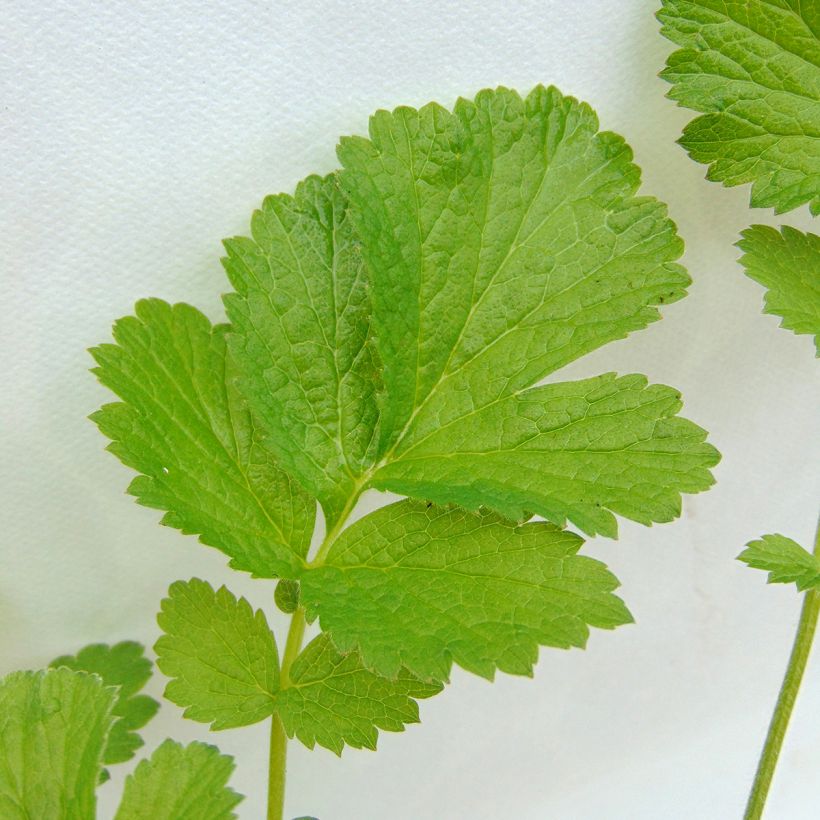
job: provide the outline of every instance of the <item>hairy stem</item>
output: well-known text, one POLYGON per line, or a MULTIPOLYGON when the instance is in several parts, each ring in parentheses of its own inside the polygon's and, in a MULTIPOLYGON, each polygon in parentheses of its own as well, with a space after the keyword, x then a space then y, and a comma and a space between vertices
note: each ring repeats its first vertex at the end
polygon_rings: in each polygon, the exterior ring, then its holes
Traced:
MULTIPOLYGON (((820 589, 811 589, 805 593, 796 636, 787 668, 762 752, 744 816, 745 820, 758 820, 762 817, 766 800, 786 732, 809 656, 820 612, 820 589)), ((820 522, 818 522, 814 548, 814 555, 820 555, 820 522)))

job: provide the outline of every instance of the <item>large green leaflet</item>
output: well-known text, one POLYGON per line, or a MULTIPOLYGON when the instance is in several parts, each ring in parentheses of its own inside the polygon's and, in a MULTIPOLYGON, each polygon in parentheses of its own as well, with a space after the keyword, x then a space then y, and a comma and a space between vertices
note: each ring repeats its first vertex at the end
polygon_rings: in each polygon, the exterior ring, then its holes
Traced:
POLYGON ((584 647, 591 627, 612 628, 633 620, 622 601, 612 593, 619 583, 601 562, 577 554, 583 539, 542 521, 515 527, 491 513, 478 514, 407 500, 381 508, 345 530, 330 551, 323 566, 307 571, 302 579, 302 599, 309 613, 316 614, 341 651, 358 649, 368 667, 391 678, 403 667, 427 679, 447 680, 452 662, 491 679, 496 669, 517 674, 531 674, 540 646, 584 647))
POLYGON ((820 237, 812 233, 804 233, 785 225, 779 231, 767 226, 755 225, 744 231, 738 246, 744 253, 740 260, 748 276, 767 288, 764 312, 782 317, 781 326, 796 333, 813 335, 818 356, 820 356, 820 237))
POLYGON ((99 365, 94 371, 100 380, 124 401, 106 405, 91 417, 112 441, 108 448, 127 465, 141 472, 128 489, 142 504, 167 511, 162 523, 199 536, 202 541, 230 555, 232 566, 265 578, 291 574, 304 557, 312 535, 315 503, 277 466, 259 440, 260 434, 243 400, 234 387, 230 361, 226 359, 225 326, 212 327, 203 315, 186 304, 171 306, 157 299, 138 302, 136 316, 120 319, 114 327, 115 344, 103 344, 91 351, 99 365))
POLYGON ((680 393, 662 385, 648 385, 644 376, 607 374, 590 379, 535 388, 490 404, 427 433, 376 474, 374 485, 440 503, 454 502, 473 511, 487 505, 512 520, 523 520, 533 511, 562 526, 568 520, 588 534, 617 535, 616 513, 648 525, 673 520, 681 513, 681 492, 697 492, 712 482, 706 465, 713 463, 714 449, 704 442, 706 431, 676 415, 681 406, 680 393))
POLYGON ((661 76, 674 85, 669 96, 684 106, 703 113, 687 125, 680 141, 693 159, 710 165, 707 178, 732 186, 752 181, 751 204, 756 207, 772 207, 778 214, 808 202, 813 214, 820 212, 820 3, 800 0, 664 0, 659 16, 663 34, 682 48, 671 55, 661 76))
POLYGON ((159 704, 155 699, 139 693, 151 677, 152 662, 144 656, 144 649, 141 644, 131 641, 124 641, 111 646, 104 644, 91 644, 80 650, 75 656, 64 655, 57 658, 49 665, 55 668, 62 667, 98 675, 107 686, 116 686, 118 694, 113 713, 115 719, 108 738, 103 758, 104 764, 115 764, 129 760, 144 743, 136 731, 144 726, 157 712, 159 704))
MULTIPOLYGON (((383 402, 380 462, 372 480, 375 486, 475 508, 487 506, 515 519, 526 509, 563 524, 567 517, 589 533, 615 534, 614 512, 644 521, 666 521, 678 513, 680 493, 707 489, 717 454, 694 424, 666 419, 678 409, 677 396, 663 408, 651 401, 638 413, 623 413, 600 438, 582 424, 550 446, 562 452, 523 458, 521 449, 543 423, 560 428, 582 414, 589 382, 526 392, 534 382, 588 352, 660 318, 656 306, 682 298, 690 278, 676 262, 683 246, 661 203, 635 195, 640 175, 622 138, 600 131, 592 109, 551 89, 537 88, 525 99, 506 89, 481 92, 474 101, 459 100, 452 113, 436 105, 378 113, 371 120, 370 139, 350 138, 341 142, 342 177, 372 276, 373 316, 387 394, 383 402), (633 503, 621 503, 630 486, 640 488, 633 503), (454 459, 455 470, 444 467, 459 448, 471 456, 454 459), (604 485, 617 472, 616 487, 583 487, 585 482, 604 485), (640 504, 652 496, 658 503, 640 504)), ((627 381, 628 403, 638 401, 633 381, 627 381)), ((531 441, 531 452, 544 442, 531 441)))
POLYGON ((156 750, 149 759, 143 760, 126 780, 123 798, 114 820, 232 820, 237 815, 231 810, 244 798, 226 785, 234 768, 233 758, 220 754, 217 748, 197 741, 185 746, 167 739, 156 750))
POLYGON ((116 690, 105 686, 98 676, 60 668, 37 672, 15 672, 0 680, 0 816, 6 820, 32 820, 36 818, 60 818, 64 820, 87 820, 94 817, 96 804, 95 790, 102 770, 103 754, 113 718, 112 712, 117 698, 116 690))
POLYGON ((508 89, 481 92, 475 101, 459 100, 452 113, 437 105, 378 112, 370 121, 370 139, 344 138, 339 146, 343 185, 350 198, 365 257, 372 271, 373 312, 387 391, 382 431, 383 447, 408 443, 434 426, 518 391, 587 352, 659 318, 652 305, 681 298, 690 279, 675 261, 683 247, 661 204, 649 198, 633 199, 640 175, 623 140, 612 133, 600 133, 593 110, 553 89, 538 87, 524 100, 508 89))
POLYGON ((276 642, 261 611, 253 611, 245 598, 238 600, 223 587, 217 591, 201 579, 173 583, 162 605, 159 622, 164 634, 156 644, 159 668, 171 678, 164 695, 186 709, 184 716, 211 724, 213 730, 252 724, 278 712, 287 732, 312 747, 317 743, 339 754, 345 744, 358 748, 376 748, 377 730, 402 731, 405 724, 418 722, 418 708, 414 698, 428 698, 441 690, 441 684, 424 682, 402 669, 388 679, 366 668, 357 652, 341 654, 324 634, 315 639, 297 657, 286 680, 281 680, 276 642))
POLYGON ((229 344, 239 366, 240 388, 264 425, 267 443, 285 469, 300 480, 322 504, 328 521, 336 519, 355 490, 358 478, 372 461, 378 412, 375 403, 378 375, 373 346, 369 342, 369 307, 362 254, 354 238, 346 203, 334 178, 310 177, 298 186, 294 197, 283 195, 268 197, 252 219, 252 238, 234 238, 224 243, 229 256, 223 261, 236 292, 225 297, 225 305, 234 330, 229 344))

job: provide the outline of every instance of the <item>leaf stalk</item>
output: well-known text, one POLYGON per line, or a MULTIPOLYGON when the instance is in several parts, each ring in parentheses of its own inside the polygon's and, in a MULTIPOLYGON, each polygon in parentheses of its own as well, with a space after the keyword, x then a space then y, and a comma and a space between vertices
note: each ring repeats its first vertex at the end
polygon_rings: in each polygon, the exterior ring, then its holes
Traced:
MULTIPOLYGON (((274 713, 271 719, 269 762, 267 820, 283 820, 286 776, 287 748, 288 739, 278 712, 274 713)), ((306 627, 305 609, 299 606, 292 616, 282 659, 280 676, 281 686, 286 686, 290 679, 290 670, 301 649, 306 627)))
MULTIPOLYGON (((287 750, 288 738, 279 715, 274 713, 271 720, 269 755, 268 796, 267 820, 283 820, 286 778, 287 750)), ((290 682, 290 670, 301 650, 307 625, 305 609, 300 605, 292 615, 281 663, 280 684, 284 689, 290 682)), ((350 497, 342 512, 325 535, 316 556, 309 565, 313 566, 321 565, 330 548, 343 529, 345 524, 357 502, 361 491, 362 483, 350 497)))

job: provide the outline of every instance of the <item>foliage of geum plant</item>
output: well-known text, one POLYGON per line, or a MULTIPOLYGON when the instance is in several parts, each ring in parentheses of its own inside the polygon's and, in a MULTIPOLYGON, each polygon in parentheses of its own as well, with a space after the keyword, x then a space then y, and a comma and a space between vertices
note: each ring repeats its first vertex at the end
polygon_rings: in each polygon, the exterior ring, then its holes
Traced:
POLYGON ((304 180, 293 195, 270 196, 252 218, 251 236, 227 240, 224 264, 234 290, 223 298, 229 324, 214 325, 193 307, 146 299, 114 328, 115 343, 96 347, 97 377, 122 399, 93 415, 117 457, 140 473, 128 489, 142 504, 167 511, 162 521, 228 554, 231 566, 263 579, 281 579, 278 599, 293 618, 281 655, 263 613, 198 579, 173 583, 159 615, 158 667, 171 679, 165 694, 191 717, 221 730, 272 718, 270 817, 280 817, 286 736, 341 752, 343 745, 374 748, 378 729, 395 731, 418 719, 416 700, 439 692, 454 664, 491 679, 496 671, 530 675, 540 647, 583 647, 591 627, 612 628, 632 620, 624 603, 612 593, 619 583, 601 562, 579 554, 584 534, 616 536, 616 514, 646 524, 670 521, 680 513, 681 494, 705 490, 718 456, 700 427, 679 416, 680 393, 638 375, 605 375, 533 386, 580 356, 659 319, 658 306, 683 298, 690 279, 677 261, 683 246, 663 204, 636 194, 640 174, 622 137, 600 130, 593 110, 552 88, 537 87, 524 99, 511 90, 484 91, 448 110, 438 105, 376 112, 368 136, 341 139, 339 173, 304 180), (371 487, 408 496, 346 526, 361 494, 371 487), (317 502, 324 513, 325 539, 311 554, 317 502), (322 632, 302 648, 306 624, 315 620, 322 632))
MULTIPOLYGON (((600 130, 593 110, 553 88, 536 87, 525 99, 509 89, 486 90, 448 110, 438 105, 376 112, 367 137, 344 138, 337 149, 342 170, 325 178, 309 177, 290 195, 269 196, 253 217, 250 236, 228 240, 224 262, 233 290, 224 299, 228 323, 214 325, 194 307, 148 299, 114 326, 114 343, 95 347, 96 375, 121 399, 93 414, 113 453, 139 474, 128 487, 139 503, 165 511, 162 522, 223 551, 235 569, 278 582, 274 599, 292 618, 287 638, 277 643, 261 611, 202 580, 176 581, 161 606, 157 664, 170 679, 165 694, 191 718, 221 729, 271 720, 269 818, 282 817, 287 737, 340 752, 344 746, 375 748, 378 730, 398 731, 418 719, 417 700, 435 695, 448 680, 453 663, 490 679, 497 671, 530 675, 541 647, 584 647, 591 627, 609 629, 632 621, 613 576, 601 562, 580 554, 584 535, 616 537, 618 516, 649 525, 679 516, 682 495, 707 489, 718 455, 701 428, 681 417, 679 391, 638 376, 609 373, 571 382, 553 377, 563 366, 660 318, 658 308, 683 298, 691 279, 677 261, 684 247, 662 203, 637 193, 640 174, 622 137, 600 130), (349 523, 363 491, 387 490, 407 497, 349 523), (311 551, 318 505, 324 516, 324 539, 311 551), (303 646, 311 622, 319 633, 303 646)), ((230 807, 222 803, 203 817, 230 817, 230 807)))
MULTIPOLYGON (((95 644, 83 648, 76 656, 62 656, 54 660, 48 670, 14 672, 0 680, 0 816, 5 820, 88 820, 96 815, 96 787, 109 778, 108 766, 129 761, 144 743, 137 732, 156 714, 159 702, 140 692, 150 678, 152 665, 137 642, 122 642, 115 645, 95 644)), ((226 785, 234 766, 230 757, 221 755, 215 747, 196 741, 185 746, 167 739, 127 777, 115 820, 214 820, 233 816, 230 811, 242 798, 226 785)))
MULTIPOLYGON (((682 48, 671 54, 661 76, 673 84, 668 96, 701 113, 685 129, 680 142, 695 160, 709 164, 707 178, 731 185, 752 182, 751 206, 772 208, 779 214, 807 203, 813 216, 820 212, 820 3, 797 0, 752 0, 742 3, 725 0, 665 0, 659 15, 664 35, 682 48)), ((806 592, 795 643, 746 809, 747 820, 761 817, 790 716, 804 672, 820 611, 820 527, 812 553, 782 534, 768 534, 750 542, 738 558, 750 566, 769 571, 768 582, 796 583, 797 589, 806 592)), ((741 261, 748 276, 767 288, 764 311, 781 317, 781 326, 798 334, 811 334, 820 356, 820 237, 785 225, 779 230, 761 224, 745 229, 737 246, 744 252, 741 261)))

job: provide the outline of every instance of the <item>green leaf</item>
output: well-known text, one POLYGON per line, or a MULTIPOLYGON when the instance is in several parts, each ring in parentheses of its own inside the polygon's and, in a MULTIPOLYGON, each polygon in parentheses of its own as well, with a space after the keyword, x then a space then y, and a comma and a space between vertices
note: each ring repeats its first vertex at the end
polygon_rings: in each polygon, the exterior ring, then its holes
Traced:
POLYGON ((378 384, 378 370, 369 336, 369 302, 361 253, 353 235, 346 203, 333 176, 323 179, 313 176, 300 183, 294 196, 270 196, 252 218, 252 238, 235 238, 224 243, 229 256, 223 261, 236 293, 225 296, 226 309, 234 330, 228 343, 238 366, 239 386, 264 428, 266 445, 276 456, 277 461, 321 501, 327 520, 335 520, 354 491, 357 478, 372 461, 377 414, 375 394, 378 384))
POLYGON ((73 670, 97 674, 106 686, 118 686, 118 696, 112 713, 116 719, 111 728, 103 757, 103 764, 113 764, 128 761, 143 744, 143 740, 135 731, 145 726, 159 709, 159 703, 149 696, 137 694, 151 678, 152 662, 144 656, 144 647, 137 642, 125 641, 111 646, 104 644, 92 644, 81 649, 76 656, 65 655, 57 658, 49 665, 54 668, 65 667, 73 670))
POLYGON ((164 634, 155 645, 159 670, 172 679, 165 689, 165 696, 177 705, 185 707, 185 717, 208 723, 216 730, 252 724, 270 716, 274 710, 274 698, 279 686, 279 660, 275 640, 261 611, 254 612, 244 597, 238 600, 223 586, 216 593, 209 584, 197 578, 186 582, 176 582, 169 588, 169 597, 162 601, 158 622, 164 634))
POLYGON ((676 415, 681 406, 680 394, 671 387, 648 385, 644 376, 607 374, 590 379, 538 387, 500 400, 428 432, 375 475, 374 486, 442 504, 452 502, 474 511, 485 504, 511 520, 524 520, 534 512, 561 526, 568 520, 588 534, 618 535, 615 513, 647 525, 674 520, 681 512, 681 492, 698 492, 713 483, 707 467, 716 461, 714 448, 704 442, 706 431, 676 415))
POLYGON ((225 326, 212 327, 202 314, 186 304, 171 306, 158 299, 139 301, 135 316, 120 319, 114 326, 115 344, 105 344, 91 350, 99 366, 94 370, 100 381, 123 399, 122 403, 106 405, 91 417, 112 441, 108 449, 140 474, 128 488, 141 504, 167 511, 162 523, 199 536, 201 541, 230 555, 230 566, 264 577, 293 575, 303 562, 312 534, 316 504, 276 466, 267 450, 259 445, 260 432, 235 386, 231 362, 226 357, 225 326))
POLYGON ((143 760, 126 780, 122 801, 116 815, 116 820, 229 820, 238 816, 231 810, 244 798, 226 785, 234 769, 233 757, 220 754, 216 747, 198 742, 184 746, 169 739, 163 742, 149 759, 143 760))
POLYGON ((740 260, 748 276, 766 288, 764 313, 777 315, 782 318, 781 326, 798 334, 814 335, 816 355, 820 356, 820 237, 811 233, 804 233, 785 225, 780 232, 768 226, 755 225, 742 232, 742 238, 737 244, 744 253, 740 260))
POLYGON ((261 610, 253 611, 245 598, 237 600, 224 586, 217 591, 202 580, 173 583, 157 620, 165 634, 157 641, 158 667, 171 678, 164 695, 178 706, 187 707, 184 716, 210 724, 216 730, 252 724, 278 712, 290 737, 295 736, 311 748, 317 743, 340 754, 345 743, 358 748, 375 748, 378 729, 401 732, 404 724, 418 721, 418 707, 412 698, 428 698, 442 689, 439 683, 423 683, 404 670, 389 681, 364 668, 357 654, 341 655, 324 635, 317 638, 297 657, 285 682, 280 679, 278 654, 274 637, 261 610))
POLYGON ((531 674, 540 645, 564 648, 585 646, 590 626, 610 629, 633 620, 622 601, 612 593, 619 583, 600 561, 576 555, 583 539, 542 521, 516 526, 490 513, 478 514, 406 500, 378 509, 344 531, 329 552, 324 565, 307 571, 302 578, 302 601, 311 615, 317 615, 340 651, 359 650, 366 665, 382 675, 394 678, 403 667, 423 679, 447 680, 452 663, 491 679, 496 669, 516 674, 531 674))
POLYGON ((402 668, 394 679, 387 679, 365 668, 358 653, 340 654, 327 635, 323 634, 316 638, 304 649, 291 668, 287 687, 278 695, 277 708, 288 736, 295 736, 311 749, 317 743, 340 755, 345 743, 355 748, 376 749, 378 730, 402 732, 405 725, 419 721, 416 699, 427 698, 439 693, 443 687, 439 682, 422 682, 402 668))
POLYGON ((663 8, 658 14, 664 36, 683 48, 672 53, 661 76, 674 85, 668 95, 681 105, 703 113, 686 126, 680 142, 694 160, 710 165, 707 177, 728 186, 752 182, 751 206, 773 208, 778 214, 809 202, 812 213, 820 213, 820 4, 803 0, 663 0, 663 8))
POLYGON ((61 668, 35 672, 13 672, 0 681, 0 816, 6 820, 33 820, 37 818, 59 818, 63 820, 87 820, 94 817, 96 805, 95 789, 101 772, 103 752, 112 722, 112 712, 116 699, 116 690, 104 686, 102 680, 96 676, 61 668))
POLYGON ((820 587, 820 560, 794 541, 780 534, 767 534, 756 540, 749 542, 746 548, 737 558, 752 568, 762 569, 769 572, 767 583, 796 583, 798 590, 820 587))
MULTIPOLYGON (((634 194, 641 179, 622 138, 599 129, 592 109, 550 88, 537 87, 525 100, 510 90, 482 91, 474 101, 459 100, 452 113, 437 105, 381 111, 370 120, 370 139, 346 138, 341 143, 342 180, 370 271, 374 326, 386 390, 382 403, 379 461, 372 482, 376 487, 476 508, 482 505, 519 518, 522 510, 535 511, 561 524, 567 517, 592 532, 615 533, 614 511, 633 516, 647 497, 654 503, 636 513, 639 520, 669 520, 680 507, 679 493, 700 491, 712 483, 707 468, 717 462, 716 450, 703 444, 702 430, 667 418, 680 404, 665 397, 662 415, 650 406, 646 423, 635 422, 642 411, 618 417, 625 429, 606 431, 615 447, 644 449, 621 473, 616 490, 597 485, 591 494, 583 484, 602 485, 589 466, 589 450, 596 442, 577 439, 554 440, 561 464, 556 475, 542 466, 521 468, 520 444, 538 424, 528 417, 572 420, 590 382, 525 392, 532 384, 588 352, 659 319, 657 305, 682 298, 690 278, 676 262, 683 245, 661 202, 634 194), (453 486, 456 470, 440 472, 453 452, 475 443, 479 452, 455 459, 469 474, 469 486, 453 486), (646 442, 647 430, 658 420, 675 458, 664 452, 665 443, 646 442), (624 503, 629 486, 640 487, 640 497, 624 503)), ((622 383, 632 399, 639 391, 629 378, 622 383)), ((613 377, 603 376, 600 387, 605 393, 613 377)), ((652 398, 665 388, 649 388, 646 396, 652 398)))

